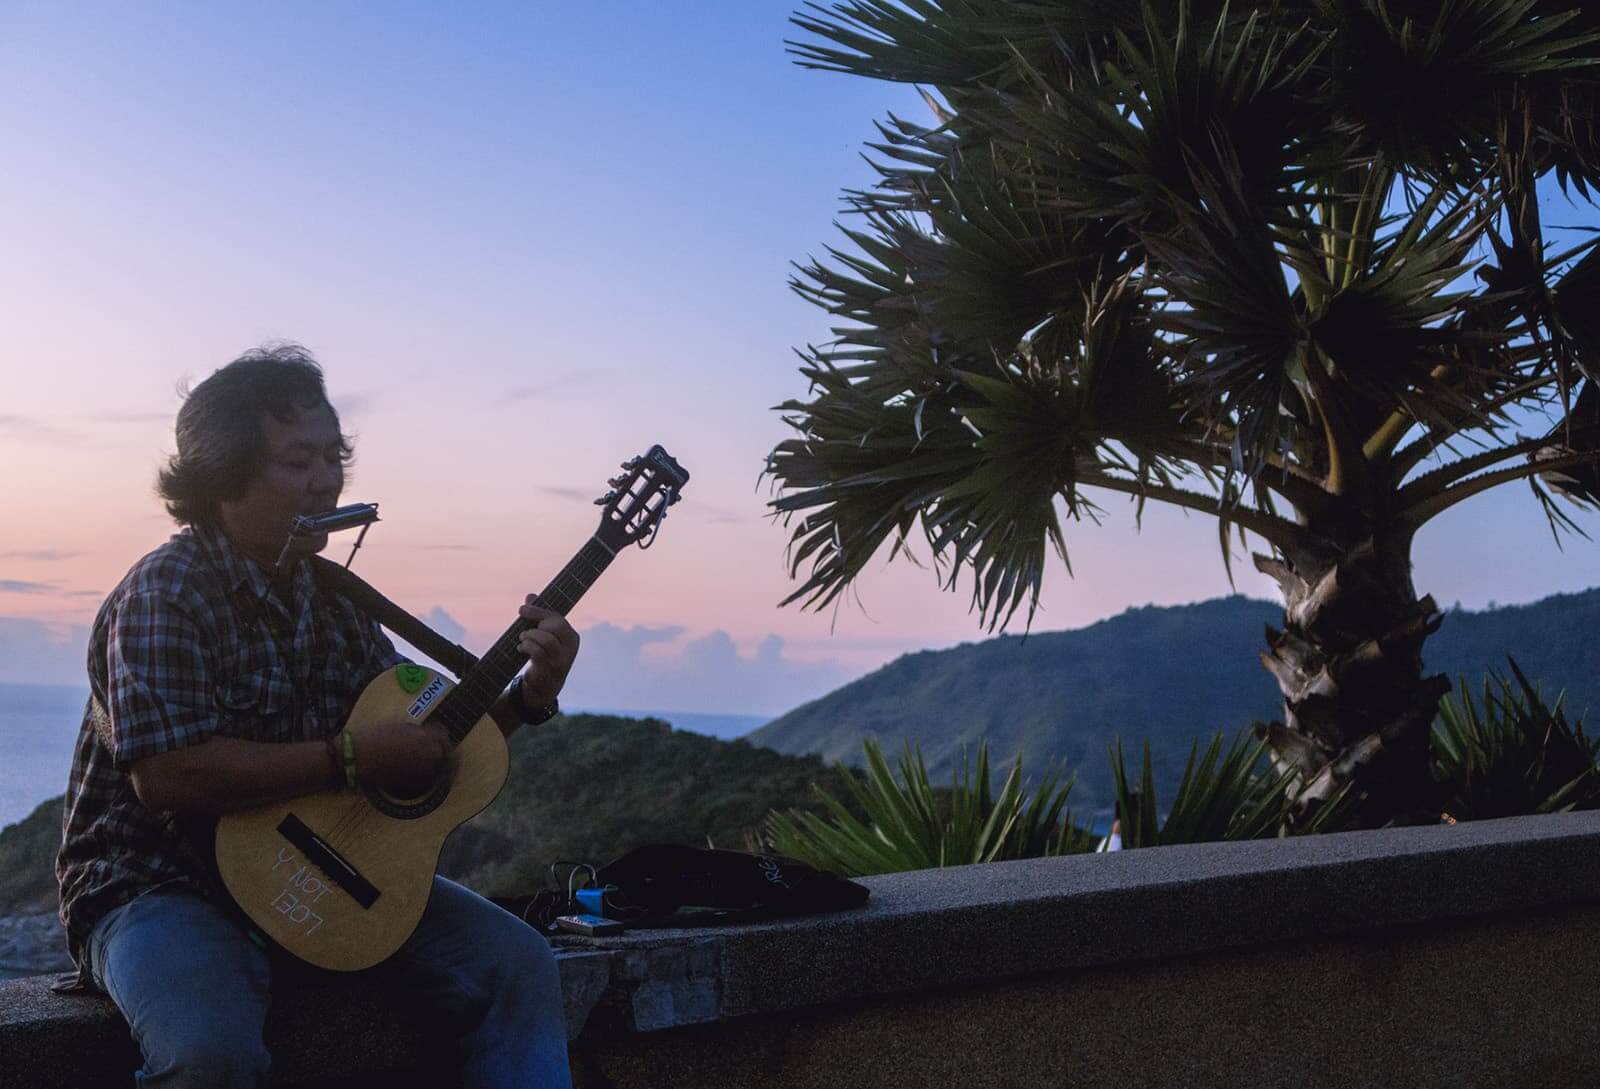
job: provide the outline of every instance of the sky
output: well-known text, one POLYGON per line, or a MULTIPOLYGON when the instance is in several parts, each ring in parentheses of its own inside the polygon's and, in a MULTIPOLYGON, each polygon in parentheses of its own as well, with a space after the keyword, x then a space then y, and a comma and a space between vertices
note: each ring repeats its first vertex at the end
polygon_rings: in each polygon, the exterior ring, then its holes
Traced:
MULTIPOLYGON (((840 190, 871 182, 862 147, 887 112, 928 120, 915 89, 800 69, 787 54, 789 0, 692 0, 676 4, 66 4, 0 0, 0 466, 7 480, 0 529, 0 682, 81 683, 87 624, 125 569, 175 529, 153 495, 182 390, 252 346, 284 339, 316 354, 358 456, 344 499, 381 504, 354 569, 394 599, 479 651, 511 622, 522 593, 541 589, 596 529, 598 496, 620 462, 661 442, 693 476, 651 550, 624 553, 570 615, 586 641, 567 691, 571 705, 775 715, 910 651, 984 638, 965 582, 944 593, 931 569, 877 559, 842 608, 820 613, 777 605, 793 588, 761 465, 787 431, 772 405, 806 395, 793 349, 829 338, 827 316, 789 291, 791 267, 839 243, 840 190)), ((1242 556, 1229 585, 1210 518, 1150 507, 1138 532, 1130 509, 1112 496, 1104 525, 1068 525, 1075 578, 1054 563, 1034 629, 1076 628, 1135 606, 1196 601, 1232 592, 1276 596, 1242 556)), ((1571 536, 1558 548, 1526 487, 1511 486, 1464 504, 1424 529, 1415 549, 1417 587, 1445 605, 1523 602, 1597 583, 1597 545, 1571 536)))

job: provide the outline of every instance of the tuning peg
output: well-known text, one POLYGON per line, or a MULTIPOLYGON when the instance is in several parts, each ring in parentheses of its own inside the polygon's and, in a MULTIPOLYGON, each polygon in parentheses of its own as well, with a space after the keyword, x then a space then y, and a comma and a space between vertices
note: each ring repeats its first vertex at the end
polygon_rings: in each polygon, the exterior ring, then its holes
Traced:
POLYGON ((682 497, 680 493, 674 492, 669 501, 669 505, 674 505, 680 501, 682 497))
POLYGON ((635 457, 627 461, 623 462, 620 466, 623 470, 631 472, 638 467, 641 462, 640 457, 635 457))
POLYGON ((620 474, 608 479, 607 483, 614 489, 619 488, 626 482, 628 478, 626 474, 620 474))
POLYGON ((605 495, 594 500, 594 505, 606 505, 615 499, 619 493, 615 490, 612 490, 605 495))

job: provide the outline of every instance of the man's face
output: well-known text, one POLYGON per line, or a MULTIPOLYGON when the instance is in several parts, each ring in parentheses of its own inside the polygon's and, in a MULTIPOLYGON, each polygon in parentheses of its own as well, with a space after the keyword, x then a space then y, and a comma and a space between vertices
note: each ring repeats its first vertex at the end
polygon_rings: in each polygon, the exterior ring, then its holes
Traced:
MULTIPOLYGON (((335 508, 343 486, 343 466, 340 456, 340 434, 337 419, 326 403, 300 410, 292 422, 284 422, 269 413, 262 414, 268 459, 240 497, 218 503, 222 528, 241 551, 264 566, 272 567, 284 547, 294 517, 335 508)), ((324 534, 303 540, 298 551, 308 553, 322 550, 328 537, 324 534)))

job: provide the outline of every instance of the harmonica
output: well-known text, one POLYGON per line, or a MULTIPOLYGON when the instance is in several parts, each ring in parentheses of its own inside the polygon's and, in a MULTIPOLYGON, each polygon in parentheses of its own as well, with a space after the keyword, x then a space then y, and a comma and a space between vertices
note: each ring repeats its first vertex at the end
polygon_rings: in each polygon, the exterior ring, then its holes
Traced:
POLYGON ((296 516, 292 522, 290 532, 292 537, 310 536, 364 526, 378 520, 378 505, 374 503, 356 503, 343 506, 318 514, 296 516))

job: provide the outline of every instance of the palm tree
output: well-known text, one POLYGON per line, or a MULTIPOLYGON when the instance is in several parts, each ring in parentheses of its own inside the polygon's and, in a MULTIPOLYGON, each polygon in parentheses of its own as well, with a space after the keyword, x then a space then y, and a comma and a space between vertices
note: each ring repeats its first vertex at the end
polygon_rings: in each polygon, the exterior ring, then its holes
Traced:
POLYGON ((1257 725, 1281 770, 1299 773, 1298 819, 1342 794, 1368 824, 1438 815, 1428 770, 1428 732, 1448 679, 1424 674, 1422 647, 1442 613, 1412 586, 1411 541, 1428 520, 1498 484, 1529 481, 1556 532, 1577 528, 1569 512, 1600 497, 1600 256, 1590 243, 1548 250, 1538 199, 1541 186, 1587 203, 1600 179, 1600 16, 1567 0, 1290 0, 1250 8, 1196 0, 851 0, 807 7, 793 18, 807 36, 790 47, 804 66, 920 85, 938 123, 928 128, 891 115, 879 128, 874 187, 849 193, 849 244, 799 269, 793 287, 839 320, 834 342, 802 352, 808 397, 779 406, 793 432, 768 458, 798 588, 788 599, 817 609, 836 602, 886 540, 899 555, 919 524, 947 587, 969 566, 974 607, 991 630, 1037 604, 1048 544, 1066 561, 1063 522, 1096 518, 1095 496, 1113 493, 1214 514, 1226 564, 1233 535, 1263 543, 1254 563, 1282 586, 1286 617, 1261 656, 1284 694, 1283 721, 1257 725))

